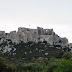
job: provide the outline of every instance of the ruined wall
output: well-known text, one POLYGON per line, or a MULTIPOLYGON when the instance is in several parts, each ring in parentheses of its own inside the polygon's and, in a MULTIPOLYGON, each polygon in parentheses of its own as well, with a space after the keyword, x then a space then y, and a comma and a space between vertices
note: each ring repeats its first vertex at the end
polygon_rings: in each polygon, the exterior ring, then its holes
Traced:
POLYGON ((56 33, 53 37, 54 43, 54 45, 61 45, 63 47, 67 45, 68 45, 68 39, 67 38, 63 38, 59 37, 56 33))
POLYGON ((20 42, 19 41, 18 35, 16 31, 11 31, 10 33, 6 33, 5 36, 5 40, 11 39, 10 40, 14 43, 15 42, 16 43, 20 42))
POLYGON ((5 37, 5 31, 0 31, 0 43, 2 43, 4 41, 5 37))
POLYGON ((49 44, 53 45, 53 35, 39 35, 38 40, 39 41, 43 41, 41 42, 46 41, 48 42, 46 43, 51 43, 49 44))
POLYGON ((38 33, 38 35, 53 35, 53 29, 44 29, 40 27, 37 27, 38 33))
POLYGON ((69 43, 67 38, 65 37, 63 38, 61 38, 62 44, 61 43, 62 47, 64 46, 67 46, 68 44, 69 43))
POLYGON ((53 29, 44 29, 44 35, 53 35, 53 29))
POLYGON ((43 35, 44 33, 44 32, 43 28, 39 27, 37 27, 38 33, 38 35, 43 35))
POLYGON ((40 27, 37 27, 37 29, 32 29, 21 27, 19 27, 17 33, 16 31, 12 31, 9 33, 5 33, 5 31, 0 31, 0 43, 1 43, 4 41, 2 40, 11 39, 13 43, 16 42, 14 43, 18 43, 22 41, 25 42, 33 41, 34 42, 43 41, 47 41, 48 44, 49 42, 52 46, 53 44, 56 45, 60 45, 64 46, 68 44, 68 39, 59 37, 58 35, 54 33, 53 29, 44 29, 40 27))
POLYGON ((37 37, 38 39, 37 35, 38 37, 38 33, 37 29, 33 29, 25 28, 20 28, 18 29, 19 39, 25 42, 31 41, 36 42, 37 42, 37 37))
POLYGON ((0 31, 0 38, 3 38, 5 35, 5 31, 0 31))
POLYGON ((31 29, 30 32, 30 37, 31 41, 36 42, 38 41, 38 33, 37 29, 31 29))
POLYGON ((14 44, 14 42, 18 43, 19 39, 18 35, 16 31, 11 31, 10 33, 10 37, 12 38, 10 38, 14 44))
POLYGON ((18 28, 18 32, 17 33, 19 37, 19 41, 27 42, 27 33, 26 28, 20 28, 22 27, 18 28))

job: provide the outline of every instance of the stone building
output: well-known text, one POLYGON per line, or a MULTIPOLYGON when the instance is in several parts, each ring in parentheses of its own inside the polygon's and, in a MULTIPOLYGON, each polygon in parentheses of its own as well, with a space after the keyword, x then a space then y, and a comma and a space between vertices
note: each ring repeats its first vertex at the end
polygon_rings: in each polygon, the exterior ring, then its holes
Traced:
POLYGON ((19 27, 17 33, 16 31, 12 31, 9 33, 5 33, 5 31, 0 31, 0 43, 2 43, 2 41, 7 39, 11 39, 13 43, 16 42, 14 43, 18 43, 22 41, 25 42, 25 43, 30 41, 37 42, 42 41, 40 42, 47 41, 48 44, 49 42, 52 46, 54 44, 55 45, 60 45, 64 46, 68 44, 68 39, 66 38, 62 38, 58 36, 58 35, 54 33, 53 29, 44 29, 40 27, 37 27, 37 29, 32 29, 21 27, 19 27))

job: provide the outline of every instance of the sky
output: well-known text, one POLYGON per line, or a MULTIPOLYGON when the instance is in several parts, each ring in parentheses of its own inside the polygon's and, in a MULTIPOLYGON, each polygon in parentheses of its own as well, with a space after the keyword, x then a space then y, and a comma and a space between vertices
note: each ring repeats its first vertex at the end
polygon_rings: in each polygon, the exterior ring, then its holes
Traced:
POLYGON ((17 31, 18 27, 23 27, 32 28, 36 28, 37 26, 45 28, 53 28, 55 32, 56 33, 61 37, 67 37, 70 43, 71 41, 72 43, 72 0, 0 0, 0 29, 1 31, 5 30, 3 31, 9 32, 15 30, 17 31))

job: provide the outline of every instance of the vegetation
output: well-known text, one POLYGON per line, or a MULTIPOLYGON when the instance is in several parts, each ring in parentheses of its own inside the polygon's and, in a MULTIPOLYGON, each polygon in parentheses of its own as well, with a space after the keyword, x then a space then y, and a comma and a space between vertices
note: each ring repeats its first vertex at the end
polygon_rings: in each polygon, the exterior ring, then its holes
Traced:
POLYGON ((72 53, 71 53, 67 52, 67 53, 66 52, 63 56, 63 58, 58 58, 60 59, 56 58, 53 57, 48 60, 46 59, 39 60, 29 61, 22 61, 24 60, 20 61, 14 62, 7 60, 9 59, 3 58, 3 56, 4 55, 0 54, 0 72, 72 72, 72 53), (69 55, 68 56, 66 55, 69 53, 69 55), (69 58, 67 57, 69 56, 69 58))
POLYGON ((15 72, 16 68, 15 65, 7 63, 8 62, 4 60, 7 60, 3 58, 1 56, 0 59, 0 72, 15 72))
MULTIPOLYGON (((62 52, 63 54, 61 47, 61 46, 56 45, 58 46, 55 45, 51 45, 46 42, 47 41, 37 43, 31 42, 25 43, 21 41, 19 44, 12 43, 9 39, 8 41, 10 41, 8 43, 10 44, 10 48, 11 48, 13 49, 9 52, 6 52, 5 54, 5 58, 7 56, 9 58, 22 59, 23 58, 28 60, 32 60, 34 58, 44 57, 49 58, 53 57, 60 58, 62 57, 62 52), (57 49, 58 48, 60 49, 57 49), (17 50, 14 50, 15 49, 17 50), (48 53, 48 54, 47 55, 47 53, 48 53)), ((5 42, 1 44, 2 47, 8 44, 6 43, 8 42, 5 42)), ((3 47, 2 50, 3 52, 3 47)))
MULTIPOLYGON (((12 50, 9 52, 3 53, 5 54, 1 53, 0 56, 0 72, 72 72, 72 53, 69 52, 69 48, 68 47, 64 47, 64 49, 61 49, 63 48, 59 45, 55 46, 57 45, 53 45, 47 44, 47 43, 46 41, 37 43, 30 42, 26 43, 23 43, 21 40, 21 43, 17 44, 11 42, 11 40, 8 40, 8 41, 10 45, 12 48, 12 50), (14 49, 15 47, 16 49, 15 51, 14 49), (63 50, 65 51, 62 51, 63 50)), ((0 44, 0 47, 4 47, 9 44, 7 42, 3 42, 5 43, 0 44)))

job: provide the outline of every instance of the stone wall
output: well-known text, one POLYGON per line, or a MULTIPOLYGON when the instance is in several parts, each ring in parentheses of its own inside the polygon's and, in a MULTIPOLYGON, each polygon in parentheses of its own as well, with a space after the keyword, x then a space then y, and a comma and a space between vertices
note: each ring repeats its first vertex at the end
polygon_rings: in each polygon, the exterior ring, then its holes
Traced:
POLYGON ((2 41, 7 39, 11 39, 13 43, 16 42, 14 43, 18 43, 22 41, 25 42, 33 41, 34 42, 43 41, 47 41, 48 44, 49 42, 52 46, 53 44, 56 45, 60 45, 64 46, 68 44, 68 39, 66 38, 62 38, 58 36, 58 35, 54 33, 53 29, 44 29, 40 27, 37 27, 37 29, 32 29, 21 27, 19 27, 17 33, 16 31, 12 31, 9 33, 5 33, 5 31, 0 31, 0 43, 2 43, 2 41))

